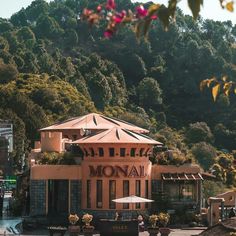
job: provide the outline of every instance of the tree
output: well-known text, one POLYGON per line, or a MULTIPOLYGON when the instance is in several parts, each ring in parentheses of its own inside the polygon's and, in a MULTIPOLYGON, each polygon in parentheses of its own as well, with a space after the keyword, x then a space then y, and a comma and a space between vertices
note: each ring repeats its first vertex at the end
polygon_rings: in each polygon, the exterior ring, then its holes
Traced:
POLYGON ((151 108, 155 108, 158 105, 162 104, 162 99, 161 94, 162 96, 162 91, 159 86, 158 82, 154 79, 149 77, 146 77, 139 83, 137 88, 139 101, 140 105, 147 109, 151 108))
POLYGON ((210 129, 207 124, 208 123, 202 122, 195 122, 197 123, 190 124, 189 127, 186 132, 186 139, 188 143, 206 142, 212 142, 213 140, 213 135, 210 129))
POLYGON ((55 39, 61 36, 63 32, 63 29, 62 29, 54 18, 49 16, 50 15, 41 14, 37 21, 36 25, 35 30, 39 37, 43 38, 46 37, 49 39, 55 39))
POLYGON ((11 81, 16 80, 16 79, 18 72, 16 68, 17 67, 13 67, 15 66, 8 64, 10 65, 7 65, 0 61, 0 83, 3 84, 7 83, 11 81))
POLYGON ((198 162, 204 169, 205 170, 207 170, 214 164, 216 156, 217 156, 215 148, 211 145, 205 142, 202 142, 194 144, 192 148, 191 147, 191 151, 194 156, 198 162))

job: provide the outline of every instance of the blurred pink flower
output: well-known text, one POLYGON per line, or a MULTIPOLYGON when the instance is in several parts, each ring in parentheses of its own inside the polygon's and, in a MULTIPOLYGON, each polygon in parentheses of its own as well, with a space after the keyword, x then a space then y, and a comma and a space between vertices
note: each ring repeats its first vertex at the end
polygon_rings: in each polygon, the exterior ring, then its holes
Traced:
POLYGON ((107 0, 107 2, 106 6, 107 10, 110 10, 115 9, 116 6, 115 1, 116 0, 107 0))
POLYGON ((108 31, 107 29, 104 33, 104 37, 109 39, 110 38, 112 37, 113 33, 113 31, 112 31, 108 29, 108 31))
POLYGON ((156 15, 152 15, 151 18, 153 20, 155 20, 159 17, 156 15))
POLYGON ((101 12, 102 8, 101 4, 100 6, 99 4, 97 7, 97 12, 101 12))
POLYGON ((137 15, 137 17, 143 17, 147 16, 148 12, 148 10, 144 8, 144 6, 143 5, 139 5, 136 9, 137 15))

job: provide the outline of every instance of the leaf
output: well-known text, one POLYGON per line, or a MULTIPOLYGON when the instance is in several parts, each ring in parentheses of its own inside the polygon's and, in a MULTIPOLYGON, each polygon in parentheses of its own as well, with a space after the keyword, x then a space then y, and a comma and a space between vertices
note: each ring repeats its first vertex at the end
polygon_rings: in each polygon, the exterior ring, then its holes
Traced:
POLYGON ((160 19, 164 27, 164 30, 167 31, 169 26, 170 21, 169 23, 170 18, 169 11, 169 10, 166 6, 162 4, 159 9, 158 12, 159 19, 160 19))
POLYGON ((143 22, 141 21, 139 22, 135 25, 135 29, 134 29, 136 36, 137 39, 139 40, 142 34, 143 22))
POLYGON ((203 5, 203 0, 188 0, 188 4, 190 9, 191 9, 193 16, 194 19, 196 20, 199 15, 200 10, 200 6, 203 5))
POLYGON ((225 83, 226 82, 228 78, 227 76, 223 76, 222 79, 225 83))
POLYGON ((158 4, 152 4, 148 9, 148 15, 149 17, 155 14, 160 7, 162 5, 158 4))
POLYGON ((227 82, 229 83, 225 83, 223 87, 224 94, 227 96, 229 96, 229 93, 232 87, 232 82, 227 82))
POLYGON ((200 91, 204 91, 202 90, 206 87, 208 80, 208 79, 201 81, 200 86, 200 91))
POLYGON ((212 92, 213 100, 216 101, 216 99, 220 91, 220 84, 218 84, 213 87, 212 88, 212 92))
POLYGON ((169 9, 169 13, 172 18, 175 18, 175 14, 178 0, 177 2, 177 0, 169 0, 168 9, 169 9))
POLYGON ((236 88, 234 88, 234 92, 236 95, 236 88))
POLYGON ((144 23, 143 30, 143 34, 146 39, 147 39, 148 33, 150 26, 152 20, 151 19, 147 19, 144 23))
POLYGON ((234 3, 232 0, 230 3, 229 1, 226 5, 226 9, 231 12, 235 11, 234 10, 234 3))
POLYGON ((218 80, 214 77, 212 78, 207 80, 207 87, 209 88, 212 82, 216 81, 218 80))

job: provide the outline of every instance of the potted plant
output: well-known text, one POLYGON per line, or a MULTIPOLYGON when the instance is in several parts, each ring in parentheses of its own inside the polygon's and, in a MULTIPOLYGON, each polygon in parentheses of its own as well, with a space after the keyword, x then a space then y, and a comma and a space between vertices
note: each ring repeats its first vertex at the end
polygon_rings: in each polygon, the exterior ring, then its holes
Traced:
POLYGON ((151 214, 153 215, 149 216, 149 221, 151 225, 151 227, 148 227, 147 230, 149 232, 149 236, 155 236, 159 233, 159 229, 157 225, 158 217, 159 216, 155 214, 151 214))
POLYGON ((161 212, 160 214, 159 212, 158 219, 160 227, 159 229, 161 234, 161 236, 167 236, 169 235, 171 231, 170 228, 166 227, 170 219, 170 215, 167 213, 165 213, 161 212))
POLYGON ((90 224, 93 218, 93 216, 87 213, 83 215, 82 220, 85 224, 82 228, 83 229, 84 235, 90 235, 92 234, 94 230, 94 226, 91 226, 90 224))
POLYGON ((77 221, 78 223, 79 218, 77 214, 70 214, 68 218, 70 224, 72 224, 68 227, 69 233, 70 231, 70 236, 74 236, 78 235, 78 234, 80 231, 80 226, 76 225, 77 221))

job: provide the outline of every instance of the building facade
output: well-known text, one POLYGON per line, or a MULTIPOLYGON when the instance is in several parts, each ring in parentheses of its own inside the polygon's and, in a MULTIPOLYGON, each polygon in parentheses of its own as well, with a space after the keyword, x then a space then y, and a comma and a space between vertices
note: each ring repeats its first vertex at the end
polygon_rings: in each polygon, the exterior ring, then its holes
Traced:
POLYGON ((188 164, 181 166, 169 166, 153 165, 149 160, 153 147, 157 145, 161 147, 161 143, 146 136, 147 130, 141 128, 123 121, 106 117, 95 113, 84 116, 71 119, 40 130, 41 134, 41 141, 37 145, 38 149, 34 150, 31 155, 30 198, 30 215, 36 215, 67 214, 71 213, 92 212, 99 215, 107 216, 117 210, 125 212, 129 212, 133 210, 139 211, 158 210, 158 200, 151 205, 146 203, 128 204, 113 203, 113 199, 134 195, 155 200, 164 195, 168 198, 174 207, 178 207, 178 205, 185 205, 196 209, 201 206, 201 184, 203 180, 199 166, 188 164), (62 153, 67 151, 78 150, 78 157, 75 154, 76 164, 72 165, 46 165, 38 164, 38 154, 42 152, 55 152, 62 153))

